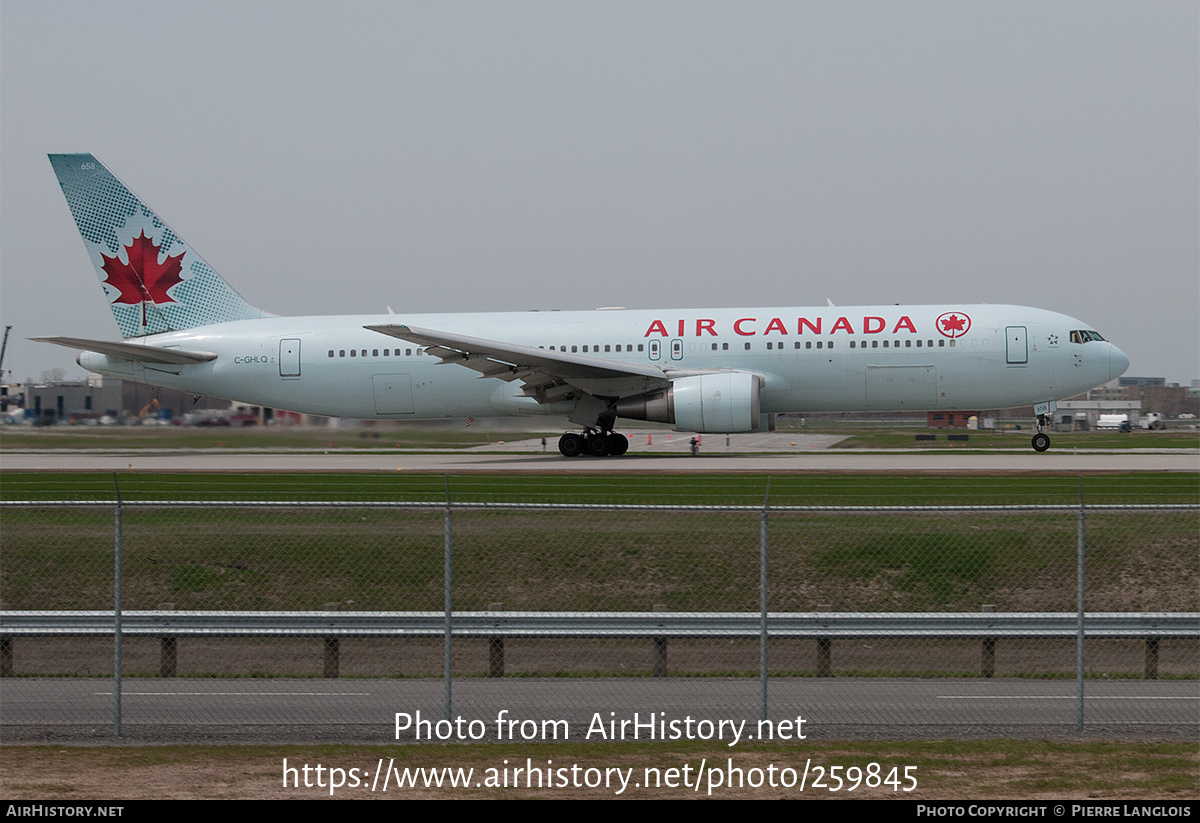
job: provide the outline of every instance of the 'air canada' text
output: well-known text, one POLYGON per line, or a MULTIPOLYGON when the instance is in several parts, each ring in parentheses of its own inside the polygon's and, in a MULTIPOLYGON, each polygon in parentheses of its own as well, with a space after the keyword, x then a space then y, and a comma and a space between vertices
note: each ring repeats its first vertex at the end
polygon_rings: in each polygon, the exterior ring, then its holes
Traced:
MULTIPOLYGON (((915 325, 909 316, 903 315, 893 323, 877 316, 865 316, 857 326, 850 318, 840 316, 830 322, 829 318, 821 317, 812 318, 798 317, 794 323, 787 319, 777 317, 768 319, 749 317, 739 318, 732 323, 732 332, 742 336, 771 335, 834 334, 840 332, 851 334, 894 334, 904 331, 916 333, 915 325)), ((709 318, 697 318, 693 320, 679 319, 675 321, 652 320, 643 336, 680 337, 689 335, 699 337, 706 335, 719 336, 723 330, 717 329, 717 320, 709 318)))

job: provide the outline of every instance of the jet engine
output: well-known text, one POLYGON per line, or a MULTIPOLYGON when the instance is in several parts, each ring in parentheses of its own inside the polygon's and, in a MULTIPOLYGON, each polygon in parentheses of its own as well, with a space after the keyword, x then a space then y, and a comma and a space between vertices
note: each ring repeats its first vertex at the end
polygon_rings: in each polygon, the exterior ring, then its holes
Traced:
POLYGON ((743 372, 722 372, 676 378, 666 390, 618 401, 615 410, 618 417, 674 424, 677 430, 705 433, 731 433, 757 431, 760 425, 760 394, 764 381, 759 375, 743 372))

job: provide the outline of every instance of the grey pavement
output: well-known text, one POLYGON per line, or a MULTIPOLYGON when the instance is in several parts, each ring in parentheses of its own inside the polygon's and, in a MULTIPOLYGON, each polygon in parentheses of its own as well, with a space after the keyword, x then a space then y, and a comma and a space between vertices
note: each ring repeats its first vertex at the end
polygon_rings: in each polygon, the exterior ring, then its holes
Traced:
MULTIPOLYGON (((412 740, 418 716, 433 723, 446 718, 444 685, 439 679, 128 679, 123 682, 123 724, 159 724, 178 728, 220 726, 327 727, 342 725, 369 728, 381 743, 395 738, 396 713, 403 713, 401 739, 412 740)), ((913 727, 953 725, 975 729, 1027 727, 1036 732, 1074 729, 1077 707, 1075 684, 1071 680, 852 678, 773 678, 769 684, 769 719, 777 723, 802 717, 805 722, 792 730, 821 738, 823 730, 860 726, 913 727)), ((576 741, 601 722, 605 735, 612 737, 610 721, 633 720, 636 712, 639 720, 747 721, 747 729, 754 728, 759 717, 760 682, 753 678, 609 678, 605 679, 468 678, 455 680, 450 717, 482 721, 473 728, 486 727, 486 739, 497 739, 497 719, 513 720, 504 739, 538 738, 549 733, 542 721, 565 721, 576 741)), ((1124 727, 1133 734, 1141 727, 1169 727, 1194 738, 1200 724, 1200 685, 1195 681, 1125 681, 1087 681, 1084 708, 1085 726, 1124 727)), ((111 725, 113 713, 112 679, 21 679, 4 681, 3 722, 5 736, 23 726, 41 727, 111 725)), ((632 739, 633 725, 625 726, 625 739, 632 739)), ((606 739, 594 731, 591 740, 606 739)))
POLYGON ((102 453, 6 452, 0 455, 0 467, 9 470, 100 471, 281 471, 285 472, 396 471, 448 473, 676 473, 680 472, 753 473, 842 472, 958 473, 1200 472, 1200 450, 1126 451, 1054 451, 1038 454, 1031 451, 857 452, 813 449, 794 454, 721 453, 706 445, 698 458, 682 454, 644 454, 634 450, 620 458, 565 458, 555 452, 540 453, 540 440, 536 452, 506 453, 484 450, 448 453, 356 453, 344 451, 289 453, 191 451, 102 453))

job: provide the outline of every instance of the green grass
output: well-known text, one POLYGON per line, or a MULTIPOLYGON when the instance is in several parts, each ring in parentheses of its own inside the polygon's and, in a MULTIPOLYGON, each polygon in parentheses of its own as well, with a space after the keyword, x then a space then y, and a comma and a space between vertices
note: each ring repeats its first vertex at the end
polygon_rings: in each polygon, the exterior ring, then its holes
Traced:
MULTIPOLYGON (((401 426, 364 424, 350 428, 284 427, 207 428, 166 426, 106 427, 59 426, 43 428, 5 427, 0 433, 0 441, 7 450, 86 450, 107 451, 129 449, 265 450, 270 451, 299 450, 353 450, 392 451, 396 449, 436 450, 469 448, 474 446, 544 436, 541 432, 509 431, 484 426, 466 427, 465 422, 456 426, 440 423, 407 423, 401 426)), ((556 439, 562 432, 558 430, 543 434, 556 439)))
MULTIPOLYGON (((181 609, 320 609, 332 601, 367 610, 441 609, 445 522, 442 511, 383 508, 145 508, 130 505, 122 513, 124 607, 141 610, 172 601, 181 609)), ((456 609, 481 610, 498 601, 510 610, 648 610, 659 604, 676 611, 757 609, 760 519, 756 512, 569 510, 457 510, 452 517, 456 609)), ((823 604, 836 611, 974 610, 990 602, 1000 611, 1073 609, 1076 515, 1071 513, 775 513, 769 521, 772 608, 805 612, 823 604)), ((0 542, 0 597, 8 608, 104 608, 110 601, 114 515, 108 507, 33 507, 6 508, 0 542)), ((1178 511, 1090 513, 1088 597, 1094 610, 1200 610, 1196 512, 1178 511)))
POLYGON ((772 506, 799 505, 961 505, 1078 504, 1081 493, 1088 504, 1153 503, 1200 503, 1200 474, 1154 473, 1013 476, 947 475, 787 475, 771 477, 741 474, 615 475, 590 476, 568 475, 452 475, 401 473, 155 473, 134 470, 112 473, 0 472, 0 498, 8 500, 115 500, 118 484, 123 501, 171 500, 370 501, 454 502, 610 503, 761 506, 766 500, 772 506))
MULTIPOLYGON (((843 430, 821 426, 805 429, 809 433, 845 434, 846 439, 835 445, 835 449, 910 449, 935 450, 1028 449, 1034 430, 1028 426, 1020 430, 998 431, 973 431, 917 428, 908 430, 855 428, 843 430), (948 440, 948 434, 961 434, 970 436, 966 442, 948 440), (935 441, 917 441, 914 434, 935 434, 935 441)), ((1094 449, 1113 450, 1136 449, 1200 449, 1200 432, 1189 430, 1165 431, 1139 431, 1129 433, 1101 432, 1049 433, 1052 441, 1052 451, 1063 451, 1073 449, 1094 449)))

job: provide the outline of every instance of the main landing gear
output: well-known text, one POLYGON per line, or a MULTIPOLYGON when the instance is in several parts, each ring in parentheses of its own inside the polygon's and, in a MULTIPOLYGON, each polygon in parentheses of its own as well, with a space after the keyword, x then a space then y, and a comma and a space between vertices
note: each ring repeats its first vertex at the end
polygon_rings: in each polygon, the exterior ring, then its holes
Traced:
POLYGON ((564 456, 571 457, 586 455, 600 457, 609 455, 618 456, 625 454, 628 450, 629 444, 628 439, 623 435, 613 432, 605 433, 598 431, 588 430, 582 433, 567 432, 561 436, 558 446, 559 450, 564 456))
POLYGON ((1043 414, 1039 414, 1037 418, 1037 432, 1032 439, 1032 447, 1035 451, 1040 453, 1048 450, 1050 446, 1050 439, 1049 435, 1045 433, 1045 428, 1049 420, 1049 415, 1043 414))

